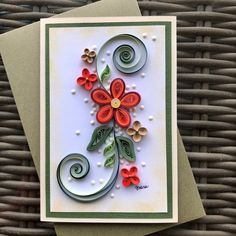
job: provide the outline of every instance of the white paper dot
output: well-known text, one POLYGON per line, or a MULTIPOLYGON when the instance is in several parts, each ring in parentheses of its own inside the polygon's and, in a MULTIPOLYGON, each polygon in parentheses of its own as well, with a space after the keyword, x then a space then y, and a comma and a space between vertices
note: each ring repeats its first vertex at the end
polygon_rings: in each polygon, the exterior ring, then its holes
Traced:
POLYGON ((94 111, 90 111, 90 115, 94 116, 92 115, 94 115, 94 111))
POLYGON ((76 130, 75 134, 78 135, 80 135, 80 130, 76 130))
POLYGON ((114 192, 113 194, 112 192, 110 195, 111 198, 114 198, 115 196, 114 192))
POLYGON ((137 147, 136 149, 138 153, 139 152, 141 151, 141 147, 137 147))
POLYGON ((76 94, 76 90, 75 89, 71 89, 71 93, 72 95, 76 94))
POLYGON ((132 84, 132 89, 136 89, 136 84, 132 84))
POLYGON ((94 44, 92 47, 92 50, 96 50, 97 48, 96 44, 95 46, 94 44))
POLYGON ((120 164, 123 165, 124 164, 124 160, 120 160, 120 164))
POLYGON ((99 182, 101 185, 104 181, 105 180, 101 178, 100 180, 99 178, 99 182))
POLYGON ((148 117, 149 121, 151 121, 155 118, 151 115, 148 117))
POLYGON ((87 103, 88 103, 88 98, 84 98, 84 102, 87 103))
POLYGON ((93 179, 91 182, 91 185, 95 185, 96 183, 95 179, 94 181, 93 179))
POLYGON ((101 167, 102 163, 101 162, 97 162, 97 166, 100 167, 101 167))
POLYGON ((141 73, 141 77, 143 78, 147 75, 145 73, 141 73))
POLYGON ((70 177, 68 177, 68 181, 71 182, 72 180, 72 178, 70 177))
POLYGON ((118 183, 115 187, 116 189, 120 189, 120 185, 118 183))
POLYGON ((130 88, 130 86, 128 85, 126 85, 126 90, 129 90, 130 88))
POLYGON ((137 115, 134 111, 132 114, 133 117, 136 117, 137 115))
POLYGON ((111 54, 111 53, 108 49, 106 52, 107 57, 108 56, 112 55, 111 54))
POLYGON ((91 120, 90 123, 91 125, 95 125, 95 121, 93 120, 91 120))
POLYGON ((144 108, 144 105, 141 105, 140 108, 140 110, 144 110, 145 106, 144 108))
POLYGON ((94 107, 93 110, 95 113, 97 111, 97 107, 94 107))
POLYGON ((98 149, 98 153, 102 153, 102 149, 98 149))
POLYGON ((145 162, 141 162, 141 166, 144 167, 146 166, 146 163, 145 162))
POLYGON ((147 33, 143 33, 142 36, 143 38, 147 38, 147 33))
POLYGON ((157 39, 155 35, 152 36, 152 41, 156 41, 156 39, 157 39))
POLYGON ((101 61, 103 63, 107 62, 106 61, 105 58, 102 58, 101 61))

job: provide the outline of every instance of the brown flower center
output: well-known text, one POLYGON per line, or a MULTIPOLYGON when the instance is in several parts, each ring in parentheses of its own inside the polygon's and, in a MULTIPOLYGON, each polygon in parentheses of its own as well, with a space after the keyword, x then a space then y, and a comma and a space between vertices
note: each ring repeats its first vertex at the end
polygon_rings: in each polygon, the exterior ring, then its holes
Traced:
POLYGON ((117 98, 115 98, 111 100, 111 106, 114 108, 119 108, 121 104, 120 100, 117 98))

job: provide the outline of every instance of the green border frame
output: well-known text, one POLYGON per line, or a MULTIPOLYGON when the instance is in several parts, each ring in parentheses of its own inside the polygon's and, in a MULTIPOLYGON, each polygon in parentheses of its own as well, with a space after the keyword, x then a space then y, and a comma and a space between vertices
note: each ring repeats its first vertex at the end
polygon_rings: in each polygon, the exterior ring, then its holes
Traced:
POLYGON ((87 218, 91 219, 96 218, 101 218, 128 219, 126 218, 135 219, 169 219, 173 217, 173 208, 172 177, 172 136, 171 132, 172 128, 172 119, 171 115, 172 107, 172 91, 171 87, 172 81, 172 59, 172 48, 171 22, 165 21, 161 22, 153 21, 147 22, 112 22, 90 23, 57 23, 45 24, 45 59, 46 63, 45 68, 45 96, 46 100, 45 113, 46 128, 45 149, 45 166, 46 174, 45 172, 46 200, 46 217, 61 218, 87 218), (165 26, 165 38, 166 46, 165 44, 166 56, 166 144, 167 166, 167 212, 159 213, 127 212, 51 212, 50 209, 50 110, 48 109, 50 106, 50 73, 49 58, 50 54, 49 45, 50 28, 86 27, 105 27, 118 26, 145 26, 147 25, 161 25, 165 26))

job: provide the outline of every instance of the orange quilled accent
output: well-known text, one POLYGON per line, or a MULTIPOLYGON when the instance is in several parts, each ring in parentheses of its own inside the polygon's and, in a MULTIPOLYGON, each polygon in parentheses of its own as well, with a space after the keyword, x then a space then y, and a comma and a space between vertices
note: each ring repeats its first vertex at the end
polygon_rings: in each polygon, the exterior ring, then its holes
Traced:
POLYGON ((110 88, 110 95, 105 89, 101 88, 94 89, 91 94, 92 100, 100 106, 96 116, 97 120, 102 124, 110 122, 113 117, 118 125, 123 128, 127 128, 131 122, 131 118, 128 109, 132 108, 139 104, 141 97, 137 92, 131 92, 125 93, 125 83, 122 79, 118 78, 112 81, 110 88))
POLYGON ((95 74, 90 74, 89 70, 86 68, 85 67, 82 71, 82 76, 77 78, 77 84, 81 86, 84 86, 85 89, 89 91, 90 90, 93 88, 93 84, 97 81, 97 75, 95 74))
POLYGON ((140 183, 140 180, 138 176, 137 175, 138 170, 137 167, 134 166, 129 169, 131 170, 125 169, 127 168, 122 168, 120 172, 122 177, 124 177, 123 181, 122 182, 123 186, 126 187, 130 186, 130 184, 137 185, 140 183))

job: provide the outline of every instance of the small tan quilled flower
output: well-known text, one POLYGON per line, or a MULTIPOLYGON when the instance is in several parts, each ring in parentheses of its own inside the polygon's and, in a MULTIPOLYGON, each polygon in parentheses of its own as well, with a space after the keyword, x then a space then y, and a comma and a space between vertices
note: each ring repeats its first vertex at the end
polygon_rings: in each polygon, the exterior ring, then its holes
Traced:
POLYGON ((95 56, 96 58, 96 53, 93 49, 91 52, 88 48, 85 48, 84 51, 84 53, 81 57, 82 60, 88 62, 89 64, 93 63, 95 56))
POLYGON ((133 127, 128 128, 126 131, 127 134, 132 137, 133 141, 135 142, 139 142, 143 139, 141 138, 146 135, 148 131, 147 130, 145 127, 142 127, 140 122, 138 121, 134 121, 133 126, 133 127))

